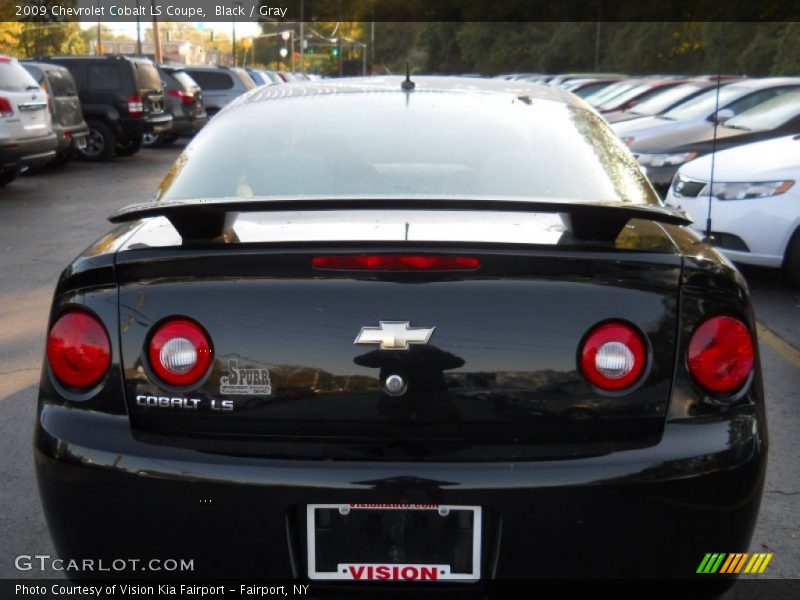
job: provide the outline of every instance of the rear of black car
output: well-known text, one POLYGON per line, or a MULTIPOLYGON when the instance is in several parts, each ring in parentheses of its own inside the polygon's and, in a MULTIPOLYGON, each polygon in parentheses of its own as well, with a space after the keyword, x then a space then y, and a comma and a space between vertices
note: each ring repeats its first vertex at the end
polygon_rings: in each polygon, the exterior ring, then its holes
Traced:
POLYGON ((181 135, 192 135, 199 131, 209 120, 204 107, 202 90, 186 71, 180 68, 165 66, 159 66, 159 71, 165 84, 165 105, 173 118, 171 131, 161 135, 162 141, 174 140, 181 135))
MULTIPOLYGON (((400 132, 389 163, 375 153, 339 156, 339 169, 350 176, 367 155, 388 184, 414 170, 418 186, 502 181, 498 174, 531 139, 503 128, 536 113, 535 131, 547 138, 556 118, 570 116, 610 171, 591 166, 565 184, 541 171, 531 181, 553 192, 586 177, 602 187, 608 171, 629 197, 643 194, 638 208, 587 202, 557 203, 471 198, 373 199, 361 206, 331 197, 324 202, 259 198, 259 183, 312 186, 308 172, 280 181, 280 164, 259 162, 262 171, 249 171, 244 152, 237 155, 241 171, 217 171, 215 187, 197 175, 230 151, 221 135, 237 137, 238 118, 252 128, 252 111, 234 107, 213 120, 169 175, 160 202, 121 214, 131 220, 90 249, 63 274, 52 310, 48 356, 41 380, 36 449, 40 489, 52 535, 61 556, 185 557, 195 559, 196 575, 298 578, 331 583, 400 580, 479 586, 481 578, 692 577, 706 552, 747 552, 760 500, 768 445, 754 322, 743 280, 727 262, 655 204, 632 159, 591 112, 526 95, 504 122, 495 108, 508 100, 416 91, 411 99, 383 94, 299 101, 262 112, 263 123, 288 144, 281 150, 295 160, 302 137, 281 137, 297 116, 318 114, 316 103, 328 104, 330 132, 348 123, 335 113, 346 103, 356 119, 370 120, 362 102, 416 107, 407 134, 424 143, 405 156, 400 132), (506 132, 500 164, 447 144, 435 151, 418 119, 441 118, 440 104, 476 115, 471 131, 483 137, 483 126, 506 132), (245 201, 181 201, 197 185, 221 197, 227 176, 245 201), (82 361, 67 351, 83 339, 82 361), (473 165, 484 171, 471 181, 473 165)), ((586 148, 574 144, 570 161, 585 160, 586 148)), ((359 151, 341 129, 339 147, 359 151)), ((569 143, 575 131, 566 129, 552 144, 569 143)), ((309 169, 323 170, 322 163, 306 153, 309 169)))

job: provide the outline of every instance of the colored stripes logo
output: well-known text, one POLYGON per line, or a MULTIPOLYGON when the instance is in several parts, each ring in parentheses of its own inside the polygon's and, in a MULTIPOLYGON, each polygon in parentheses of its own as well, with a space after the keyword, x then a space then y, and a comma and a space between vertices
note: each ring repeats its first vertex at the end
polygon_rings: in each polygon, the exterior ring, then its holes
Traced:
POLYGON ((741 573, 750 574, 758 574, 763 573, 773 556, 773 553, 755 553, 751 554, 747 553, 707 553, 704 557, 697 569, 696 573, 701 574, 737 574, 741 573))

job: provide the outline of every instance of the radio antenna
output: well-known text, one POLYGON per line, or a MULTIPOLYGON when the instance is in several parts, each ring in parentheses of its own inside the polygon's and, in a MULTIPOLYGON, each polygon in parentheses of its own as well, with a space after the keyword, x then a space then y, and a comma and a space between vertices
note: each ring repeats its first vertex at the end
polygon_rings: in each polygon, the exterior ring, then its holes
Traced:
POLYGON ((410 73, 409 64, 407 61, 406 66, 406 79, 402 82, 401 87, 402 90, 409 91, 413 90, 415 88, 415 84, 410 78, 410 73))

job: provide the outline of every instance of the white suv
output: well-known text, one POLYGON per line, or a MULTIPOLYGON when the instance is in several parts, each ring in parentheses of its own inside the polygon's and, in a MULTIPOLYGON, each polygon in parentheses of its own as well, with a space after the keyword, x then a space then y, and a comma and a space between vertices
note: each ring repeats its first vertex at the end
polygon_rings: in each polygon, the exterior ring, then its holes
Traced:
POLYGON ((52 129, 51 109, 47 95, 28 72, 13 58, 0 56, 0 187, 14 180, 21 167, 44 163, 54 158, 57 139, 52 129))

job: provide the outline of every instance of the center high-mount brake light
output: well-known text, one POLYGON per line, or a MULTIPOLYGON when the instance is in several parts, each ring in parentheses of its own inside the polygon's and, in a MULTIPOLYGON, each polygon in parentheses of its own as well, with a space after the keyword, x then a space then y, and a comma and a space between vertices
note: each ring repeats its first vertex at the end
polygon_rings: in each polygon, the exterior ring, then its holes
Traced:
POLYGON ((365 270, 388 271, 424 271, 475 270, 480 267, 480 261, 473 257, 437 255, 407 255, 380 254, 376 255, 343 255, 317 256, 312 259, 312 266, 317 269, 338 270, 365 270))
POLYGON ((138 117, 143 116, 144 112, 144 108, 143 99, 139 96, 129 96, 127 99, 128 112, 129 116, 134 117, 138 117))
POLYGON ((190 386, 200 381, 208 372, 213 356, 210 340, 204 330, 193 321, 182 318, 176 318, 161 324, 152 335, 148 348, 148 357, 149 363, 156 376, 166 384, 178 387, 190 386))
POLYGON ((743 386, 753 369, 755 352, 752 338, 746 325, 737 319, 725 316, 716 316, 705 321, 696 329, 691 338, 688 350, 688 365, 690 373, 697 383, 711 392, 722 393, 732 392, 743 386))
POLYGON ((64 385, 77 388, 88 388, 100 382, 108 370, 111 360, 111 351, 109 338, 103 325, 95 316, 81 309, 70 309, 59 317, 51 329, 48 336, 46 352, 49 366, 56 379, 64 385))
POLYGON ((580 366, 583 373, 593 385, 603 390, 614 391, 628 388, 638 380, 644 370, 647 360, 647 351, 641 336, 633 326, 620 322, 612 322, 599 325, 591 330, 586 337, 580 352, 580 366))

